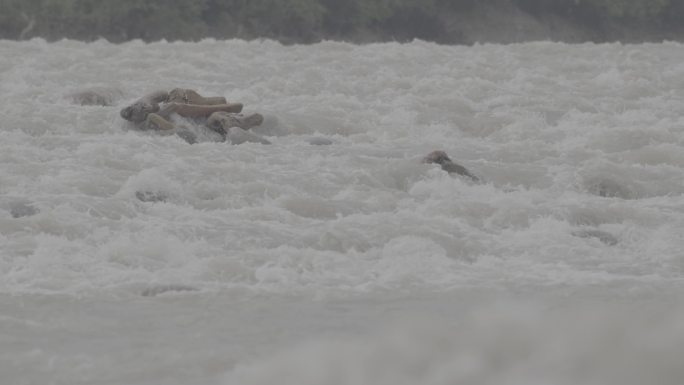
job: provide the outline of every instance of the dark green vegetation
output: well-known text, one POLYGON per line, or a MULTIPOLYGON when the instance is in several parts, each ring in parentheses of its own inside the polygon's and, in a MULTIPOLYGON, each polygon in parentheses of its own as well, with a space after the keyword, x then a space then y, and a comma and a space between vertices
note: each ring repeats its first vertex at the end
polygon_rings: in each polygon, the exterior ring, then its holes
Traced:
POLYGON ((313 42, 325 39, 336 39, 360 42, 391 40, 403 41, 417 38, 444 43, 471 43, 475 41, 516 41, 529 39, 580 40, 606 41, 619 39, 636 41, 679 38, 682 33, 676 29, 684 18, 684 0, 0 0, 0 38, 23 39, 39 36, 51 40, 63 38, 90 40, 101 38, 116 42, 133 39, 154 40, 197 40, 205 37, 250 39, 262 37, 278 39, 284 42, 313 42), (529 25, 527 37, 519 33, 512 38, 509 31, 514 23, 517 32, 529 25))

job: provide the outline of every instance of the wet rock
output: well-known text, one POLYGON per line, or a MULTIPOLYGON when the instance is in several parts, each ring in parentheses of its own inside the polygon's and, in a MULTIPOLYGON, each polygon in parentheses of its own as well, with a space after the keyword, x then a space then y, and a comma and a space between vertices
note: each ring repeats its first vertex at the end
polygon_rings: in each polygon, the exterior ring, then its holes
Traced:
POLYGON ((176 134, 181 138, 187 142, 189 144, 193 144, 197 143, 197 135, 191 131, 187 130, 178 130, 176 134))
POLYGON ((451 174, 456 174, 468 177, 475 182, 480 182, 479 178, 474 175, 462 165, 453 162, 444 151, 437 150, 432 152, 423 158, 422 163, 433 164, 439 164, 443 170, 451 174))

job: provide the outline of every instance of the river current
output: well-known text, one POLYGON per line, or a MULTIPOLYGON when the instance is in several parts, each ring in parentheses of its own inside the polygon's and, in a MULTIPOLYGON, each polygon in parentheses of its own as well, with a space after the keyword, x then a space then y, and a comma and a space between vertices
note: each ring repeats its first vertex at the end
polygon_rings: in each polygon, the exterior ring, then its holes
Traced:
POLYGON ((271 41, 204 41, 193 43, 34 41, 0 41, 0 371, 3 384, 350 384, 682 384, 684 343, 684 117, 684 48, 679 43, 576 45, 545 42, 510 45, 443 46, 425 42, 356 45, 336 42, 287 47, 271 41), (146 93, 178 87, 227 98, 265 116, 264 125, 254 130, 273 144, 226 144, 202 126, 192 126, 200 141, 192 146, 179 137, 139 131, 120 118, 119 110, 146 93), (432 150, 442 150, 481 179, 479 184, 420 161, 432 150), (70 95, 92 89, 106 96, 108 106, 80 105, 70 95))

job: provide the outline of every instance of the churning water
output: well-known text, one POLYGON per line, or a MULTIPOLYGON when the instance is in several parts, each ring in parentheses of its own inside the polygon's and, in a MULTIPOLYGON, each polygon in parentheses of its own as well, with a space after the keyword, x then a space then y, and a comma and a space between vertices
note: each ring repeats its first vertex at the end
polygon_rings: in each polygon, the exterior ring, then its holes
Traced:
POLYGON ((283 46, 270 41, 204 41, 197 43, 30 42, 0 41, 0 374, 2 384, 398 384, 681 384, 684 379, 684 305, 684 46, 679 44, 611 45, 541 43, 447 47, 424 42, 359 45, 327 42, 311 46, 283 46), (189 145, 179 137, 136 131, 119 117, 119 109, 147 92, 182 87, 244 103, 246 112, 261 111, 267 118, 259 130, 273 145, 221 143, 199 126, 200 144, 189 145), (424 154, 440 148, 484 181, 477 184, 420 162, 424 154), (81 106, 70 94, 96 88, 112 106, 81 106))

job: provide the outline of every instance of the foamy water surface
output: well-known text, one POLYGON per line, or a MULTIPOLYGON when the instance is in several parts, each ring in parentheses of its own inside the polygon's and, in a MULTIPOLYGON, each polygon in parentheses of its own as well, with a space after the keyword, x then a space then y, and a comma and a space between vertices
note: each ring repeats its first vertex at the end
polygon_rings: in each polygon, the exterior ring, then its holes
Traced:
POLYGON ((268 41, 204 41, 197 43, 31 42, 0 41, 0 370, 8 384, 442 384, 465 383, 532 384, 679 384, 684 375, 676 358, 684 353, 683 307, 684 279, 684 49, 680 44, 610 45, 540 43, 451 47, 428 43, 355 45, 330 42, 309 46, 284 46, 268 41), (138 131, 119 118, 119 109, 147 92, 182 87, 244 103, 246 112, 262 112, 267 119, 257 131, 273 144, 224 144, 202 126, 191 126, 201 141, 191 146, 178 137, 138 131), (477 184, 419 161, 435 148, 443 150, 484 181, 477 184), (68 96, 90 88, 106 94, 113 106, 80 106, 68 96), (322 137, 331 145, 311 145, 322 137))

